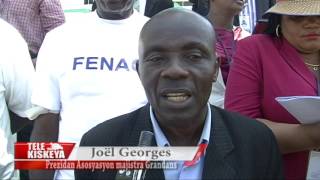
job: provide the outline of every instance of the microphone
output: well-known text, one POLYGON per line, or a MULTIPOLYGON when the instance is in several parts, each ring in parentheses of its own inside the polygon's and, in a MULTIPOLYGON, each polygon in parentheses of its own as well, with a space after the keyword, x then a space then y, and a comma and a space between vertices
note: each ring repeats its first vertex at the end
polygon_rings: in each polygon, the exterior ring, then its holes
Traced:
MULTIPOLYGON (((121 169, 123 170, 119 170, 116 175, 115 180, 144 180, 146 172, 146 169, 139 169, 133 170, 121 169)), ((138 146, 142 147, 145 146, 151 146, 153 137, 153 133, 149 131, 141 131, 140 135, 139 140, 138 146)))
POLYGON ((147 146, 151 146, 153 137, 153 133, 149 131, 141 131, 139 139, 139 143, 138 146, 142 147, 147 146))

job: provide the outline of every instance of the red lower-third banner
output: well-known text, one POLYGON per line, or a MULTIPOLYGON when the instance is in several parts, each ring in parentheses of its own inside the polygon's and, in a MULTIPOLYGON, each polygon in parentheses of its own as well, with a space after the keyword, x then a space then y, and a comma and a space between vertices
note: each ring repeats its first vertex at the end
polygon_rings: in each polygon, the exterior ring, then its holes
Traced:
POLYGON ((55 142, 29 142, 25 143, 15 143, 15 169, 45 169, 49 170, 62 169, 84 169, 97 170, 120 169, 175 169, 177 166, 177 162, 183 161, 187 165, 191 165, 198 161, 205 153, 206 149, 206 144, 202 144, 194 147, 150 147, 128 146, 111 146, 89 147, 77 147, 75 143, 55 142))
POLYGON ((177 163, 175 162, 153 161, 149 162, 143 161, 80 161, 60 160, 62 161, 56 160, 39 160, 35 161, 15 161, 15 168, 17 169, 40 170, 50 170, 67 169, 71 169, 94 170, 102 170, 123 169, 176 169, 177 167, 177 163))

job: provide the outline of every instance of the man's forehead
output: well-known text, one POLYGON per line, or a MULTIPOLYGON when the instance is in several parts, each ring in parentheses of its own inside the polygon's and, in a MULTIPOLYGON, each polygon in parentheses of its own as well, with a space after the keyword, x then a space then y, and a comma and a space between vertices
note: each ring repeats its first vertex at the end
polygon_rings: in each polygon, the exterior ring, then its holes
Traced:
POLYGON ((192 52, 200 52, 205 53, 209 55, 214 55, 214 47, 213 42, 209 42, 208 40, 202 40, 196 37, 192 38, 188 37, 187 39, 182 38, 178 38, 172 37, 174 38, 161 39, 163 40, 155 39, 150 39, 149 41, 145 42, 141 42, 139 46, 139 54, 141 58, 143 58, 149 55, 156 55, 154 54, 160 55, 160 54, 164 55, 173 54, 177 55, 181 55, 192 52))
POLYGON ((204 30, 203 28, 195 27, 186 27, 182 25, 176 24, 168 28, 165 26, 161 26, 161 27, 157 25, 145 31, 140 40, 141 43, 148 48, 155 47, 159 49, 159 47, 169 48, 173 48, 176 46, 180 48, 184 48, 186 49, 190 47, 205 46, 211 46, 214 41, 213 36, 210 30, 204 30))
POLYGON ((181 50, 196 49, 194 48, 201 49, 213 49, 212 44, 209 40, 204 38, 200 38, 196 36, 187 36, 179 37, 173 36, 169 37, 169 36, 165 38, 160 38, 152 37, 145 39, 141 44, 144 50, 161 51, 168 51, 173 50, 171 51, 181 50))

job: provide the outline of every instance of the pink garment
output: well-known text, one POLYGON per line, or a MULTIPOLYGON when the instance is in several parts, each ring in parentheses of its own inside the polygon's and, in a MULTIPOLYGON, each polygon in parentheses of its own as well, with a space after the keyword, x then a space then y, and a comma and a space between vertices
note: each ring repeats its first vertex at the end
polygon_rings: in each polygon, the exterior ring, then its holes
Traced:
POLYGON ((220 66, 224 82, 226 84, 229 72, 231 62, 236 49, 236 42, 241 39, 248 36, 250 34, 239 27, 235 27, 232 31, 227 29, 221 28, 215 28, 216 36, 217 36, 216 49, 217 58, 220 60, 220 66))
POLYGON ((37 54, 45 36, 47 32, 64 23, 65 19, 63 11, 60 4, 60 0, 0 0, 0 17, 15 27, 22 35, 28 44, 29 50, 36 54, 37 54))
MULTIPOLYGON (((227 85, 225 104, 226 109, 237 112, 252 118, 264 118, 276 122, 296 124, 300 123, 282 107, 274 98, 281 96, 317 96, 317 81, 315 76, 305 65, 302 59, 298 53, 285 39, 273 38, 267 35, 255 35, 239 42, 237 50, 234 58, 227 85)), ((308 151, 288 154, 283 156, 284 166, 286 179, 305 179, 306 175, 308 158, 308 151)))

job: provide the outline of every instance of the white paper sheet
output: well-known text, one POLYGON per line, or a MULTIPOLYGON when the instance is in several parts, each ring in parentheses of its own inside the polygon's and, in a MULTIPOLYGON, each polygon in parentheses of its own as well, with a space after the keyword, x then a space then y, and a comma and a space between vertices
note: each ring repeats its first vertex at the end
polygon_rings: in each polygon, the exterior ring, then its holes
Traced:
POLYGON ((308 167, 307 178, 305 179, 310 180, 319 180, 320 178, 320 151, 311 151, 310 154, 309 163, 308 167))
POLYGON ((308 124, 318 122, 320 122, 320 97, 318 96, 289 96, 287 97, 277 97, 276 100, 291 114, 298 120, 303 124, 308 124))

